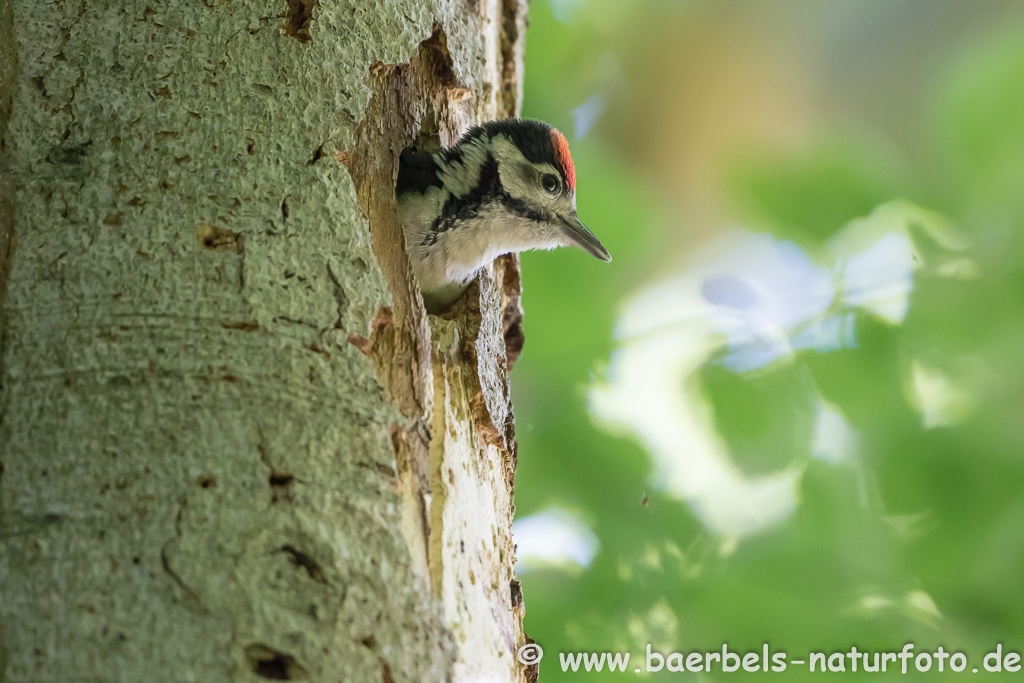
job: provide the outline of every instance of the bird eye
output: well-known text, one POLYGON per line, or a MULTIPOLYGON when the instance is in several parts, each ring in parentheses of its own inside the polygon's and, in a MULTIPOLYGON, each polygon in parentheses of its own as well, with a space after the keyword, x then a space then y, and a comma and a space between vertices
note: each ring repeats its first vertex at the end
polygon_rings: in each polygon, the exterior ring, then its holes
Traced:
POLYGON ((560 189, 560 182, 557 176, 550 173, 542 175, 540 179, 541 185, 546 192, 553 194, 557 194, 560 189))

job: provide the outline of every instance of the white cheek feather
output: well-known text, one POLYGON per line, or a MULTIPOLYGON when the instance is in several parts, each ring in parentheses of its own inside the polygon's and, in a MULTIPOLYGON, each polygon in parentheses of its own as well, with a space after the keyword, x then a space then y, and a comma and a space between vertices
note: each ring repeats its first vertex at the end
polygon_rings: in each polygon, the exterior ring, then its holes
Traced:
POLYGON ((477 218, 470 222, 463 222, 437 236, 436 244, 427 247, 418 242, 407 244, 418 280, 425 290, 433 290, 452 282, 466 283, 474 277, 480 268, 502 254, 538 249, 547 250, 566 245, 564 235, 555 226, 533 223, 509 214, 500 207, 493 206, 483 209, 477 218))
POLYGON ((447 239, 448 233, 444 235, 443 247, 447 257, 446 272, 450 279, 461 280, 471 278, 479 268, 502 254, 538 249, 547 250, 563 245, 561 232, 556 227, 541 223, 536 223, 510 214, 500 206, 492 205, 483 209, 475 221, 461 224, 452 230, 452 239, 447 239))
POLYGON ((526 179, 521 172, 515 170, 531 166, 520 150, 506 136, 495 136, 492 140, 491 152, 499 164, 499 172, 504 190, 514 197, 529 197, 533 188, 527 186, 526 179))

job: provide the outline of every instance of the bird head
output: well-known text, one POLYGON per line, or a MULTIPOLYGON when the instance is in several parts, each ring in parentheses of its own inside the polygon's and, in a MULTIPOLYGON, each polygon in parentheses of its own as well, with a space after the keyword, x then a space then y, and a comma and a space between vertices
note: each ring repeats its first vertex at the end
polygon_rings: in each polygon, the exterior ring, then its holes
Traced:
POLYGON ((496 173, 500 187, 499 202, 506 211, 517 219, 513 230, 518 230, 523 240, 534 240, 533 248, 550 248, 560 246, 575 246, 606 262, 611 260, 608 251, 578 217, 576 205, 576 174, 566 138, 556 129, 541 122, 524 119, 512 119, 487 123, 472 130, 461 140, 457 148, 472 149, 494 160, 489 170, 486 158, 481 162, 482 174, 496 173))
POLYGON ((472 127, 454 146, 432 153, 408 149, 401 153, 396 184, 396 200, 406 239, 406 248, 429 310, 435 312, 450 304, 486 264, 502 254, 569 246, 577 247, 604 261, 612 260, 607 250, 578 217, 576 207, 576 174, 565 137, 547 124, 526 119, 505 119, 472 127))

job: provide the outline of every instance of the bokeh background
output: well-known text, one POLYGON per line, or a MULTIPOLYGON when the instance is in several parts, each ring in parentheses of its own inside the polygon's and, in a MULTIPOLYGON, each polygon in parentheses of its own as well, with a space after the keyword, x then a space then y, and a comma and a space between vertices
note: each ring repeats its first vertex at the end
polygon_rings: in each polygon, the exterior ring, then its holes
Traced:
MULTIPOLYGON (((764 642, 794 658, 811 651, 882 650, 962 650, 971 657, 967 672, 910 676, 933 679, 965 677, 995 645, 1024 652, 1024 3, 1011 0, 534 0, 529 11, 524 115, 549 121, 567 134, 577 166, 579 213, 615 257, 609 266, 572 249, 523 255, 526 349, 512 372, 519 447, 516 534, 528 633, 546 649, 540 680, 637 680, 635 673, 561 673, 558 651, 629 651, 639 659, 647 642, 664 651, 760 650, 764 642)), ((662 673, 650 679, 714 680, 762 675, 662 673)), ((791 666, 782 677, 813 677, 804 667, 791 666)), ((846 672, 843 680, 901 676, 846 672)))

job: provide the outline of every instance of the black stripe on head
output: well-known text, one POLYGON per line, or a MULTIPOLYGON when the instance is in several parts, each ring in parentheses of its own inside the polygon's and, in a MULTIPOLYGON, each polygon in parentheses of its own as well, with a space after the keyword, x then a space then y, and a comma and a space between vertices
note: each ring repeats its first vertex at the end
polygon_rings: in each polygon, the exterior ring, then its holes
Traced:
POLYGON ((507 193, 503 193, 501 200, 502 204, 511 212, 525 219, 537 222, 546 222, 552 218, 550 213, 524 200, 513 197, 507 193))
POLYGON ((531 163, 546 163, 559 168, 555 158, 555 150, 550 135, 551 127, 542 122, 530 119, 505 119, 485 123, 470 129, 460 140, 457 146, 469 141, 500 135, 508 137, 531 163))

